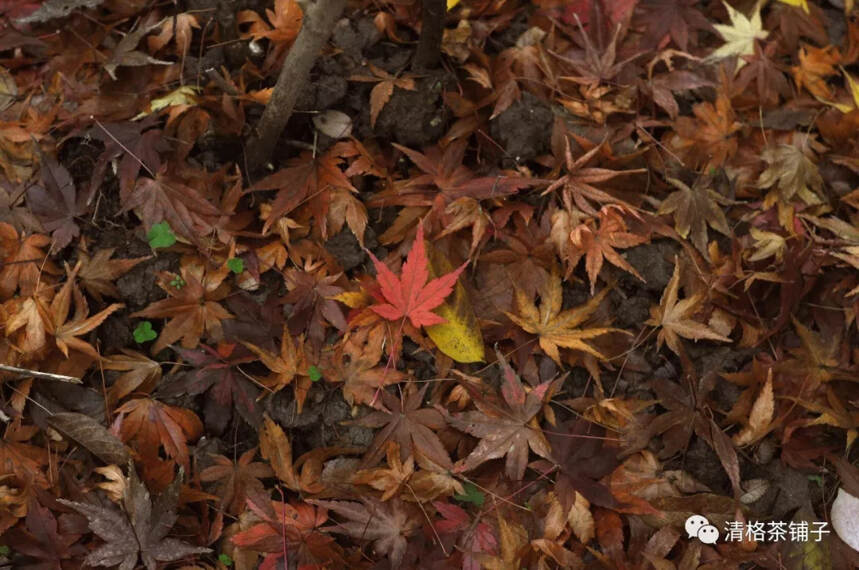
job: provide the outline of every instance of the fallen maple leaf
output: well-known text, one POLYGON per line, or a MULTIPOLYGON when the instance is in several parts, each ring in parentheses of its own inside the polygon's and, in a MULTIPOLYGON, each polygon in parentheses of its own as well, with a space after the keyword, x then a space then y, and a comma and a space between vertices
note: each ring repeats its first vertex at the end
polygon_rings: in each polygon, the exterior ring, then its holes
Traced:
POLYGON ((184 57, 187 53, 193 38, 193 32, 192 28, 197 29, 201 28, 197 18, 193 13, 187 12, 178 14, 159 23, 162 27, 159 33, 147 38, 147 43, 148 47, 152 52, 156 52, 165 46, 170 40, 175 38, 175 47, 178 56, 184 57))
POLYGON ((648 242, 650 238, 628 231, 627 224, 622 215, 625 209, 616 205, 607 205, 602 207, 598 215, 599 227, 594 227, 595 222, 590 220, 573 228, 570 234, 570 242, 572 246, 568 251, 569 271, 577 265, 580 259, 584 257, 592 295, 595 288, 596 281, 603 266, 603 262, 607 261, 643 281, 644 279, 633 266, 617 252, 616 248, 628 248, 648 242))
POLYGON ((401 461, 405 462, 410 454, 415 456, 419 461, 426 459, 443 469, 449 469, 452 465, 449 455, 436 432, 444 427, 444 418, 439 410, 421 407, 429 384, 425 384, 421 389, 408 391, 399 399, 385 390, 379 391, 382 403, 386 408, 382 411, 375 411, 355 422, 365 427, 382 428, 376 435, 364 459, 364 465, 375 465, 386 452, 386 442, 393 441, 399 445, 401 461))
POLYGON ((300 471, 293 463, 292 454, 292 445, 282 428, 266 415, 260 431, 260 452, 263 458, 268 460, 278 478, 287 488, 304 493, 316 494, 324 490, 324 486, 317 477, 313 477, 312 469, 306 468, 300 471))
POLYGON ((315 569, 335 564, 339 567, 347 567, 342 548, 336 543, 334 538, 320 531, 319 527, 328 520, 327 509, 304 503, 287 503, 279 501, 264 501, 265 494, 248 497, 248 507, 262 521, 232 537, 233 544, 242 548, 267 553, 259 569, 274 569, 282 566, 276 564, 287 550, 290 562, 296 561, 298 568, 315 569))
POLYGON ((392 75, 385 71, 371 64, 368 64, 369 69, 374 76, 354 75, 348 78, 353 81, 368 82, 377 82, 370 94, 370 111, 371 127, 374 127, 377 119, 381 111, 391 98, 395 87, 406 90, 415 91, 415 83, 413 78, 407 77, 400 78, 392 75))
POLYGON ((429 275, 422 223, 419 223, 414 243, 405 263, 403 265, 400 279, 383 263, 372 254, 368 252, 375 266, 383 300, 387 302, 370 306, 372 310, 385 319, 393 321, 408 317, 413 326, 417 327, 445 323, 444 319, 431 311, 438 307, 451 292, 459 276, 466 266, 467 262, 452 272, 427 282, 429 275))
POLYGON ((166 220, 178 235, 197 243, 201 236, 211 232, 214 224, 221 214, 220 210, 203 197, 201 193, 181 181, 171 177, 167 172, 166 164, 156 174, 154 178, 140 177, 129 194, 122 196, 123 211, 136 210, 148 231, 153 225, 166 220))
POLYGON ((381 387, 407 380, 407 374, 392 367, 378 366, 383 352, 385 327, 378 322, 376 326, 368 327, 361 327, 349 332, 337 346, 323 353, 323 368, 333 381, 344 383, 342 390, 344 399, 351 405, 370 404, 381 387))
POLYGON ((473 521, 466 510, 457 505, 436 500, 433 505, 441 516, 441 520, 435 521, 432 526, 440 534, 459 534, 458 544, 464 549, 462 569, 477 570, 481 568, 479 560, 484 554, 492 555, 497 554, 498 540, 492 527, 478 518, 473 521))
POLYGON ((678 355, 682 355, 682 348, 680 342, 680 337, 696 340, 713 340, 725 342, 730 342, 730 338, 723 336, 706 325, 690 318, 699 310, 699 305, 703 299, 703 294, 699 293, 685 299, 678 301, 680 265, 676 259, 672 277, 663 293, 659 305, 651 307, 651 318, 644 323, 650 326, 661 327, 657 337, 657 346, 661 347, 664 342, 670 349, 678 355))
POLYGON ((266 8, 265 12, 270 25, 266 23, 255 10, 243 10, 238 13, 237 21, 241 25, 250 24, 250 30, 242 36, 251 36, 256 41, 265 38, 279 44, 289 44, 296 38, 301 27, 303 13, 299 3, 293 0, 275 0, 273 9, 266 8))
POLYGON ((585 304, 562 312, 562 290, 560 276, 554 271, 541 288, 540 295, 541 301, 539 310, 522 289, 516 287, 515 299, 518 314, 505 313, 515 323, 527 332, 538 336, 541 349, 557 363, 561 363, 558 347, 570 348, 583 351, 605 361, 605 356, 584 340, 615 332, 625 332, 620 329, 601 327, 583 329, 577 327, 594 313, 604 299, 609 290, 605 289, 585 304))
POLYGON ((742 127, 742 123, 738 121, 730 99, 723 93, 719 93, 714 104, 706 101, 693 105, 693 112, 696 119, 684 116, 678 118, 675 125, 674 143, 678 149, 688 153, 689 161, 697 165, 704 165, 715 168, 726 164, 727 160, 735 155, 738 149, 738 139, 735 135, 742 127))
POLYGON ((770 35, 768 31, 763 30, 760 12, 760 2, 756 4, 754 14, 749 18, 723 1, 732 25, 715 24, 714 28, 721 34, 726 43, 709 55, 710 59, 719 59, 734 55, 738 56, 737 71, 747 63, 741 56, 754 54, 754 46, 757 39, 765 39, 770 35))
POLYGON ((81 265, 78 276, 82 287, 97 300, 101 303, 103 294, 115 298, 120 297, 120 293, 114 283, 118 278, 149 257, 111 259, 115 249, 111 248, 97 250, 92 257, 85 251, 80 251, 78 255, 81 265))
POLYGON ((697 45, 695 30, 711 30, 711 24, 697 8, 699 2, 695 0, 645 0, 640 5, 640 21, 645 24, 647 33, 643 37, 656 46, 663 45, 663 41, 668 35, 681 50, 687 51, 690 40, 693 45, 697 45), (690 38, 690 32, 694 33, 690 38))
POLYGON ((229 287, 223 282, 231 272, 226 265, 214 270, 207 270, 191 262, 181 267, 179 276, 168 272, 159 273, 158 284, 170 297, 157 301, 140 311, 133 313, 129 317, 162 318, 170 318, 152 348, 152 353, 156 354, 172 343, 181 338, 181 345, 186 348, 195 348, 205 332, 214 340, 221 340, 223 336, 221 321, 233 317, 219 302, 229 294, 229 287))
POLYGON ((590 202, 625 204, 622 200, 601 189, 597 188, 593 184, 607 181, 621 175, 641 173, 643 169, 620 171, 603 168, 585 166, 603 147, 602 143, 595 145, 583 155, 574 160, 569 140, 565 137, 565 164, 567 173, 550 185, 543 192, 543 196, 562 188, 562 198, 567 211, 573 211, 573 204, 587 214, 596 215, 596 211, 590 202))
POLYGON ((822 48, 818 48, 811 46, 804 46, 798 51, 799 65, 791 67, 791 71, 798 89, 806 88, 812 95, 822 101, 832 101, 834 97, 834 92, 827 82, 827 78, 839 73, 834 66, 842 61, 841 54, 836 46, 829 45, 822 48))
POLYGON ((126 372, 117 378, 108 390, 108 401, 111 406, 127 395, 135 391, 149 393, 158 383, 163 375, 160 363, 150 359, 139 352, 123 349, 121 355, 112 355, 102 361, 103 368, 107 370, 113 370, 126 372))
POLYGON ((27 192, 27 188, 15 185, 6 178, 0 181, 0 223, 7 223, 18 229, 30 232, 39 231, 43 229, 40 223, 27 206, 25 206, 23 198, 27 192))
POLYGON ((85 193, 78 193, 68 170, 53 158, 43 154, 41 157, 42 163, 40 175, 42 183, 31 186, 27 191, 27 202, 32 212, 40 221, 45 230, 51 232, 54 241, 53 247, 58 250, 67 246, 72 239, 80 235, 80 229, 75 218, 84 215, 87 211, 85 193))
POLYGON ((733 436, 733 441, 738 446, 749 445, 756 442, 764 437, 769 431, 771 427, 775 406, 774 401, 772 368, 769 368, 766 382, 762 388, 750 411, 747 423, 740 432, 733 436))
POLYGON ((30 570, 59 570, 72 566, 75 558, 86 554, 86 549, 83 544, 76 544, 84 529, 68 529, 68 514, 61 514, 59 522, 49 508, 48 508, 31 499, 28 506, 24 529, 19 526, 4 534, 4 541, 14 546, 16 552, 37 559, 38 563, 24 566, 30 570))
POLYGON ((140 453, 143 458, 157 462, 159 446, 163 446, 168 457, 176 459, 181 466, 188 467, 190 459, 186 441, 197 439, 203 433, 203 427, 197 415, 187 409, 170 406, 149 398, 138 398, 127 402, 116 410, 118 415, 113 427, 119 426, 118 430, 124 443, 133 440, 134 446, 140 453))
POLYGON ((758 186, 762 188, 772 188, 764 200, 764 208, 769 208, 777 203, 786 206, 795 197, 801 199, 805 204, 813 205, 822 203, 819 195, 823 187, 823 180, 815 163, 799 148, 793 145, 783 144, 774 147, 765 148, 760 155, 767 162, 767 167, 761 174, 758 180, 758 186))
POLYGON ((41 272, 45 270, 46 265, 54 272, 53 266, 47 259, 41 248, 51 244, 50 238, 41 234, 19 234, 12 225, 5 223, 0 223, 0 253, 3 257, 0 266, 0 300, 9 299, 17 289, 23 297, 34 294, 41 272))
POLYGON ((185 361, 189 362, 194 368, 180 379, 158 393, 163 397, 185 394, 193 396, 203 393, 207 394, 204 411, 204 416, 208 430, 215 433, 223 433, 235 409, 242 418, 252 426, 258 426, 261 420, 261 412, 256 403, 261 391, 240 371, 239 366, 256 360, 255 356, 246 347, 226 342, 220 342, 215 348, 201 343, 198 350, 175 348, 185 361))
POLYGON ((212 455, 214 464, 200 472, 200 480, 204 482, 220 481, 218 494, 221 498, 221 504, 230 514, 239 515, 244 509, 249 495, 259 496, 265 494, 265 488, 260 479, 274 477, 274 472, 268 464, 260 462, 252 461, 258 448, 252 448, 241 455, 236 462, 222 455, 212 455))
POLYGON ((389 188, 378 193, 368 202, 369 206, 391 205, 416 206, 432 206, 440 211, 450 203, 465 196, 480 200, 499 198, 517 193, 520 189, 539 184, 541 180, 519 176, 476 176, 472 170, 462 164, 468 141, 465 137, 454 141, 442 149, 436 146, 425 149, 424 154, 394 143, 393 146, 404 153, 423 173, 389 185, 389 188))
POLYGON ((349 520, 326 528, 331 532, 341 533, 359 539, 372 541, 377 552, 387 555, 393 568, 398 567, 406 550, 408 537, 414 534, 420 529, 422 523, 421 514, 408 504, 396 499, 383 503, 373 498, 362 498, 362 502, 317 500, 309 501, 341 516, 349 520))
POLYGON ((482 396, 478 393, 472 397, 478 410, 449 416, 449 421, 455 428, 481 439, 478 444, 465 460, 454 468, 459 472, 472 470, 486 461, 506 456, 505 471, 509 478, 518 481, 523 478, 528 462, 529 448, 542 457, 551 459, 551 448, 538 424, 536 417, 543 407, 543 400, 553 382, 544 382, 527 393, 519 377, 509 365, 500 352, 495 351, 502 370, 501 393, 503 400, 492 395, 482 396))
POLYGON ((394 441, 389 441, 387 447, 387 468, 362 469, 354 473, 351 478, 352 484, 364 484, 384 492, 380 500, 384 502, 395 496, 414 474, 415 468, 415 459, 411 455, 404 463, 400 458, 400 451, 399 444, 394 441))
POLYGON ((160 494, 153 503, 145 486, 138 478, 134 468, 130 465, 128 480, 123 493, 122 511, 111 504, 107 506, 57 499, 61 503, 72 508, 87 518, 90 529, 107 543, 87 554, 85 561, 90 566, 118 566, 120 570, 133 570, 137 565, 139 557, 148 570, 155 570, 159 562, 172 562, 191 555, 211 552, 208 548, 195 547, 177 539, 165 538, 177 519, 176 511, 183 472, 180 468, 179 474, 164 493, 160 494))
POLYGON ((720 204, 724 202, 722 198, 708 187, 707 181, 702 181, 691 188, 681 181, 673 178, 667 178, 668 182, 678 189, 666 198, 659 207, 658 214, 665 214, 674 213, 675 229, 683 238, 687 238, 691 233, 691 241, 702 255, 707 255, 707 225, 726 236, 730 236, 730 229, 720 204))
POLYGON ((270 376, 261 380, 261 384, 270 390, 276 392, 294 381, 294 390, 298 413, 301 413, 305 399, 310 388, 311 380, 303 372, 306 368, 305 358, 303 346, 303 338, 299 338, 298 346, 288 330, 284 330, 281 341, 280 353, 273 353, 247 342, 243 343, 249 350, 256 354, 265 366, 273 372, 270 376))
POLYGON ((96 359, 101 358, 93 346, 77 337, 90 332, 100 325, 109 315, 125 306, 120 303, 111 304, 97 314, 87 317, 89 310, 85 297, 74 283, 77 272, 81 266, 79 262, 74 270, 70 270, 68 279, 52 301, 50 308, 50 332, 54 335, 56 345, 68 359, 70 348, 86 353, 96 359), (73 297, 75 310, 72 320, 67 321, 72 302, 73 297))
POLYGON ((143 52, 136 49, 142 38, 162 24, 158 22, 149 26, 141 25, 135 29, 126 33, 122 39, 117 43, 112 52, 103 66, 113 80, 117 81, 116 71, 119 66, 135 67, 140 67, 152 64, 157 65, 171 65, 172 62, 159 60, 143 52))

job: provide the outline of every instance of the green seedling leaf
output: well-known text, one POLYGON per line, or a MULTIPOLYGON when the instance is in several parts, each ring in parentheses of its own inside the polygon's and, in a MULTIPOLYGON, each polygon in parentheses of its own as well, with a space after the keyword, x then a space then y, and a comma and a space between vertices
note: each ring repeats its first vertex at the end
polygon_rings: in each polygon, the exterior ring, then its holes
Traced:
POLYGON ((11 552, 11 550, 9 546, 5 545, 0 545, 0 556, 8 556, 11 552))
POLYGON ((138 323, 133 332, 133 336, 135 341, 140 344, 154 340, 158 335, 153 329, 151 321, 143 321, 138 323))
POLYGON ((155 224, 151 227, 147 236, 149 241, 150 246, 154 249, 169 247, 176 243, 176 237, 166 220, 155 224))
POLYGON ((485 495, 480 491, 476 485, 466 482, 464 485, 465 493, 463 494, 453 496, 454 499, 461 502, 471 503, 478 507, 482 507, 485 501, 485 495))
POLYGON ((320 369, 314 365, 310 365, 308 372, 309 377, 312 382, 317 382, 323 377, 322 373, 320 369))
POLYGON ((220 562, 226 566, 229 567, 233 565, 233 560, 229 555, 222 553, 218 556, 219 563, 220 562))
POLYGON ((231 258, 227 260, 226 266, 234 273, 237 274, 241 274, 244 270, 244 264, 243 259, 239 258, 231 258))

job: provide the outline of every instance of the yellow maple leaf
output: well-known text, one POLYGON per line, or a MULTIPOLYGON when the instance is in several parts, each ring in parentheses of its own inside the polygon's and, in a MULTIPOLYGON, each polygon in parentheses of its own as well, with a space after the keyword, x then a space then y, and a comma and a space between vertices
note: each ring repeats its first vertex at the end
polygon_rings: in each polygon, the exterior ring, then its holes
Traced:
POLYGON ((181 86, 162 97, 154 99, 150 102, 148 111, 143 111, 136 116, 131 120, 138 120, 148 115, 169 107, 180 106, 193 106, 197 104, 196 97, 196 88, 193 86, 181 86))
POLYGON ((538 336, 541 349, 558 364, 560 364, 559 347, 571 348, 585 352, 603 360, 607 358, 584 340, 615 332, 627 333, 620 329, 604 327, 582 329, 577 327, 594 313, 609 291, 605 289, 583 305, 561 312, 562 298, 561 276, 554 272, 545 282, 540 292, 541 301, 539 310, 526 293, 517 287, 515 298, 518 314, 506 313, 509 318, 525 331, 538 336))
POLYGON ((762 22, 760 14, 760 2, 756 6, 753 15, 749 18, 723 1, 728 13, 731 23, 730 25, 720 24, 714 24, 714 28, 718 31, 726 43, 711 54, 709 59, 720 59, 734 55, 738 57, 737 70, 743 67, 746 62, 741 56, 754 54, 754 48, 755 40, 768 38, 769 32, 762 29, 762 22))
POLYGON ((680 270, 679 263, 675 260, 675 267, 673 275, 662 295, 659 305, 651 307, 651 318, 644 324, 660 328, 657 338, 657 346, 661 347, 664 342, 672 351, 679 355, 682 351, 680 337, 696 340, 702 339, 729 342, 730 339, 716 332, 707 325, 692 319, 703 297, 700 293, 681 300, 678 299, 680 270))

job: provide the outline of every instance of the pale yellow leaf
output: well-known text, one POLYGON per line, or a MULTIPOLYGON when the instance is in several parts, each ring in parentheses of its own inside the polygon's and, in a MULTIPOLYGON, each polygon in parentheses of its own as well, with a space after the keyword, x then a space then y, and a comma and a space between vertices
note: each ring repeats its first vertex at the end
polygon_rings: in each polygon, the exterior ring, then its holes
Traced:
POLYGON ((150 103, 148 111, 144 111, 135 116, 132 120, 138 120, 166 108, 176 106, 192 106, 197 104, 196 97, 196 87, 186 85, 178 88, 164 96, 153 100, 150 103))
POLYGON ((732 7, 727 2, 723 2, 727 10, 731 23, 730 25, 720 24, 714 24, 714 28, 718 31, 726 43, 710 54, 709 59, 719 59, 731 56, 738 56, 737 71, 747 63, 741 56, 754 54, 754 48, 755 40, 762 40, 768 37, 769 32, 763 30, 759 3, 755 7, 754 12, 750 18, 732 7))

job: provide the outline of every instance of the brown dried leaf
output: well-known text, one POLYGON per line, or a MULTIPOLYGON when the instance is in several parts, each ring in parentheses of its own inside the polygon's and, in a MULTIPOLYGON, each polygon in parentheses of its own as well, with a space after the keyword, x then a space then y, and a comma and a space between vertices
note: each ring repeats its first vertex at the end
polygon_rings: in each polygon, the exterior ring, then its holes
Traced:
POLYGON ((85 561, 88 566, 118 566, 120 570, 134 570, 140 557, 147 570, 155 570, 159 562, 172 562, 191 555, 211 552, 208 548, 195 547, 177 539, 165 538, 177 519, 176 511, 182 479, 182 469, 165 492, 159 495, 153 503, 145 486, 138 478, 132 464, 129 468, 129 477, 123 496, 122 511, 112 505, 105 506, 59 499, 60 503, 72 508, 87 518, 91 531, 107 542, 89 553, 85 561))
POLYGON ((107 464, 127 465, 131 458, 128 448, 112 433, 93 418, 84 414, 69 412, 56 413, 48 417, 48 423, 55 429, 67 437, 75 441, 87 449, 107 464))
POLYGON ((682 355, 680 337, 696 340, 711 340, 727 342, 731 339, 716 332, 706 325, 691 318, 698 310, 703 298, 703 294, 697 294, 682 300, 678 300, 680 269, 680 263, 675 259, 675 267, 673 275, 662 295, 659 306, 651 306, 651 318, 644 323, 650 326, 661 327, 657 337, 657 344, 660 348, 664 342, 675 354, 682 355))

